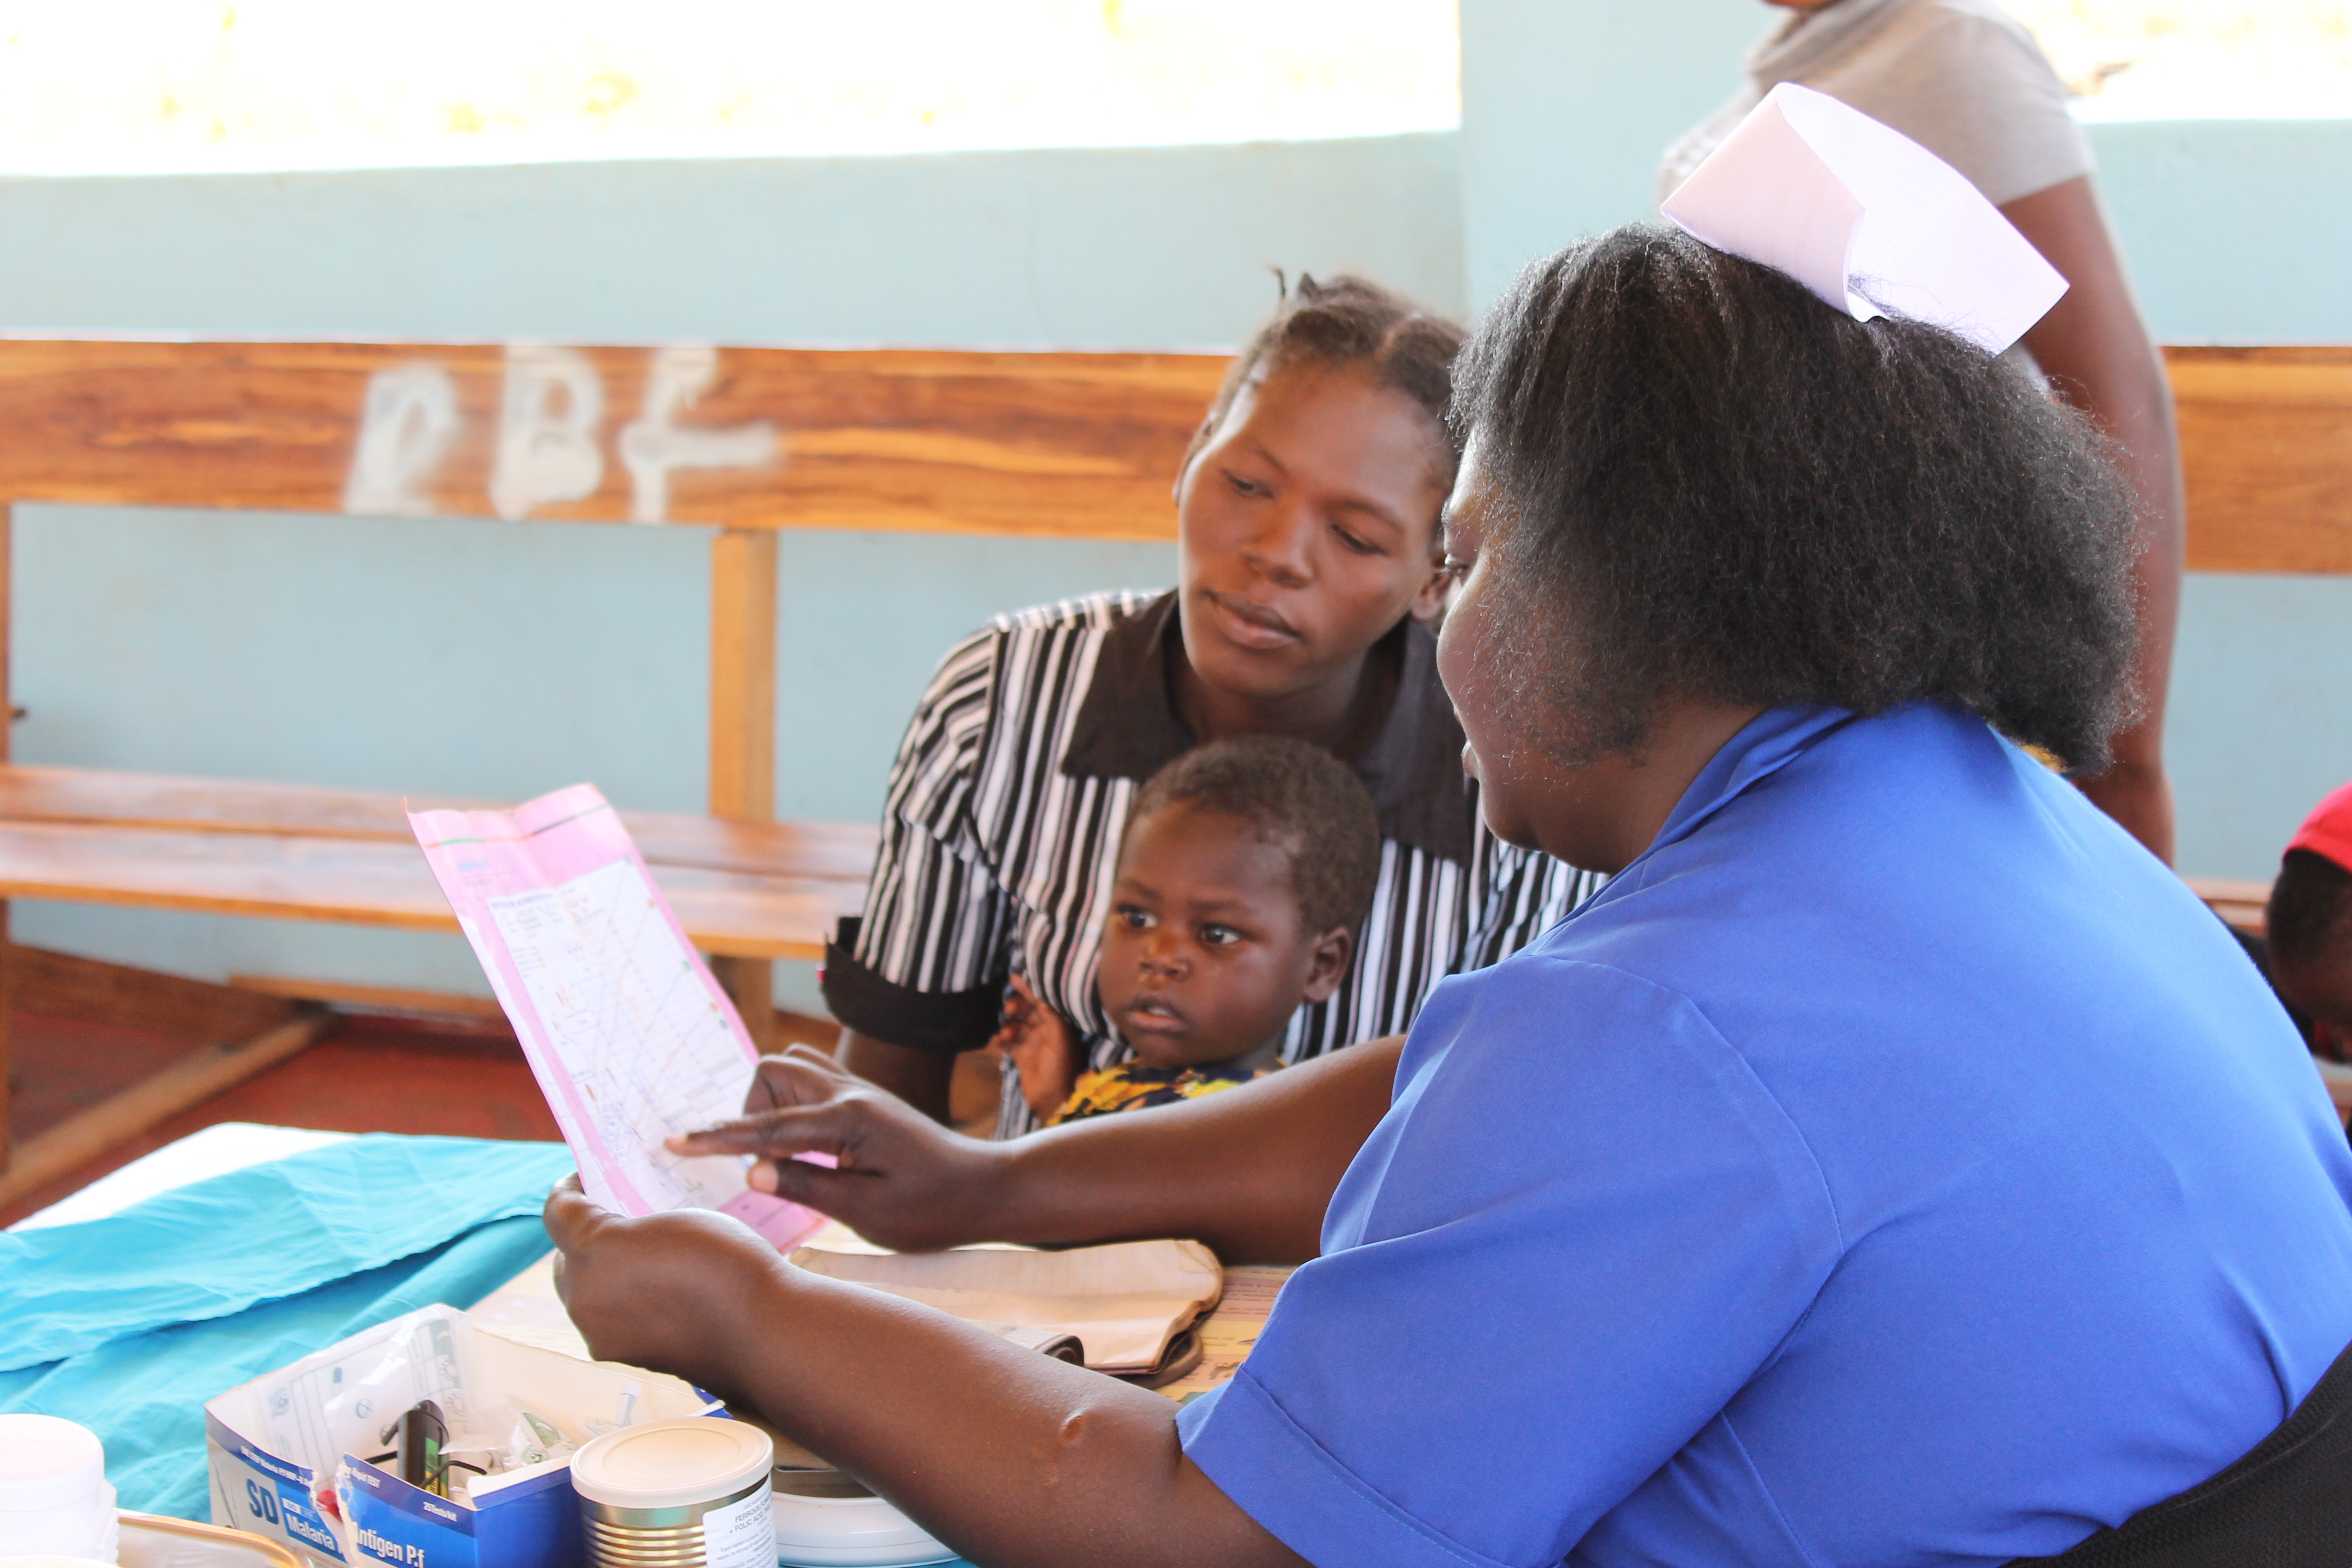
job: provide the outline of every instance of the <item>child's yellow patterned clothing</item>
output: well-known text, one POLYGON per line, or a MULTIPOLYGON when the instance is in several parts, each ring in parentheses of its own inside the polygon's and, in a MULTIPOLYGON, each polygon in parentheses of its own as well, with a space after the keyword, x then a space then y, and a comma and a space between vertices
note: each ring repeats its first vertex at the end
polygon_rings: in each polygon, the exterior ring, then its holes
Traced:
POLYGON ((1238 1075, 1210 1072, 1195 1068, 1173 1068, 1153 1067, 1139 1060, 1131 1060, 1082 1074, 1064 1105, 1048 1119, 1048 1126, 1105 1114, 1176 1103, 1234 1087, 1276 1069, 1271 1068, 1238 1075))

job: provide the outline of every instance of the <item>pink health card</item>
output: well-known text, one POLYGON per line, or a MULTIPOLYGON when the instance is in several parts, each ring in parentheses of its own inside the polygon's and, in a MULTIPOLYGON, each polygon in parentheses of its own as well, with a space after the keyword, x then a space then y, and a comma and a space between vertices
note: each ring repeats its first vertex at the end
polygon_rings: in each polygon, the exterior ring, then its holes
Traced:
POLYGON ((509 812, 436 810, 409 814, 411 827, 517 1035, 594 1202, 633 1216, 682 1207, 709 1207, 738 1217, 786 1251, 825 1222, 820 1214, 747 1187, 745 1162, 734 1156, 678 1157, 662 1147, 662 1139, 739 1116, 756 1069, 757 1053, 733 1005, 688 940, 614 809, 593 785, 580 784, 543 795, 509 812))

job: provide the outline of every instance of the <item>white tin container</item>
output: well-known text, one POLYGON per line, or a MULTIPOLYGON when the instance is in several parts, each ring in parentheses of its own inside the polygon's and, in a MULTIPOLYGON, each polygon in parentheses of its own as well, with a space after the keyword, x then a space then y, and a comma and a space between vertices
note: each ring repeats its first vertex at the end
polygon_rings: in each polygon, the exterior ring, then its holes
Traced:
POLYGON ((117 1561, 119 1531, 115 1490, 104 1477, 104 1448, 96 1435, 75 1422, 44 1415, 0 1414, 0 1551, 24 1554, 85 1558, 110 1564, 117 1561))
POLYGON ((592 1440, 571 1459, 572 1486, 580 1497, 587 1562, 591 1568, 772 1568, 777 1557, 770 1480, 774 1451, 767 1435, 746 1422, 696 1416, 622 1428, 592 1440))

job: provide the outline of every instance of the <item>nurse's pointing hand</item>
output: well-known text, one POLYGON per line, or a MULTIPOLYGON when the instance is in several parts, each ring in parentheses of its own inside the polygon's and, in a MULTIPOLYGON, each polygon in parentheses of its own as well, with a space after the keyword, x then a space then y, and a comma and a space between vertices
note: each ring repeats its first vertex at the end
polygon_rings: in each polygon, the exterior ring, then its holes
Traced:
POLYGON ((744 1117, 667 1142, 671 1152, 689 1155, 735 1153, 759 1156, 750 1184, 839 1218, 870 1241, 898 1250, 932 1250, 982 1238, 992 1200, 992 1179, 1001 1166, 1003 1147, 958 1135, 807 1047, 796 1046, 782 1055, 762 1058, 744 1117), (792 1157, 803 1153, 830 1154, 837 1163, 831 1169, 792 1157))
POLYGON ((788 1268, 774 1247, 740 1222, 711 1211, 678 1210, 635 1218, 612 1214, 585 1196, 575 1174, 556 1184, 542 1216, 558 1252, 555 1278, 558 1293, 594 1357, 671 1373, 721 1394, 731 1391, 740 1355, 772 1315, 774 1295, 788 1286, 788 1268))

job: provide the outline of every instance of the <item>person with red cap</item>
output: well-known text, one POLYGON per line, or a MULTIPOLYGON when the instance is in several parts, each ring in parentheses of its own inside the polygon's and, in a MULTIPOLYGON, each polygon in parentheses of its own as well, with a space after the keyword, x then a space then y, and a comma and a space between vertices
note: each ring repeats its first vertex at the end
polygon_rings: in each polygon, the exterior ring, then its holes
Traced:
POLYGON ((2317 1055, 2341 1060, 2352 1050, 2352 783, 2327 795, 2306 819, 2287 847, 2267 906, 2265 927, 2273 985, 2317 1055))

